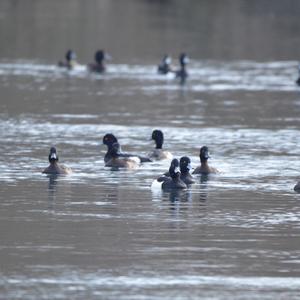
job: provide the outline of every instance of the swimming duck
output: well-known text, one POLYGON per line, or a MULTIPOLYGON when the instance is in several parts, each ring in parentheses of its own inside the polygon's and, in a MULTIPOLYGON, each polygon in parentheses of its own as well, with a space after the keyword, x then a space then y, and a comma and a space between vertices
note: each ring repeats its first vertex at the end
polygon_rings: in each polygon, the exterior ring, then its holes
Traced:
POLYGON ((65 57, 66 61, 64 62, 60 61, 58 64, 59 67, 65 67, 71 70, 72 69, 78 64, 76 60, 77 58, 76 53, 72 50, 71 49, 67 51, 65 57))
MULTIPOLYGON (((110 132, 103 137, 103 144, 105 144, 108 148, 107 152, 104 157, 104 159, 105 163, 109 161, 112 157, 111 153, 113 144, 118 142, 117 138, 112 134, 110 132)), ((138 157, 142 163, 145 162, 152 162, 152 160, 150 158, 132 154, 124 153, 122 153, 121 148, 119 145, 118 156, 121 157, 138 157)))
POLYGON ((102 73, 106 71, 106 67, 104 63, 105 60, 109 59, 109 57, 105 52, 104 50, 97 50, 94 57, 95 63, 92 63, 88 65, 89 70, 93 72, 100 73, 102 73))
POLYGON ((206 174, 215 173, 219 173, 219 171, 215 168, 209 166, 208 163, 208 158, 210 158, 208 148, 207 146, 203 146, 202 148, 201 146, 199 157, 200 157, 201 165, 196 168, 193 172, 192 174, 206 174))
POLYGON ((296 79, 296 84, 299 85, 300 85, 300 63, 298 66, 298 71, 299 75, 297 81, 296 79))
POLYGON ((195 183, 191 174, 190 175, 191 165, 191 161, 189 157, 185 156, 180 158, 180 164, 179 162, 180 167, 181 177, 180 177, 183 182, 188 185, 191 184, 195 183))
POLYGON ((180 70, 176 71, 176 78, 179 78, 182 84, 183 84, 188 76, 188 74, 186 70, 186 66, 189 62, 189 58, 185 53, 181 53, 179 57, 180 70))
POLYGON ((168 55, 164 55, 164 56, 161 62, 158 66, 158 73, 161 74, 169 74, 167 73, 171 72, 171 68, 170 65, 172 60, 170 56, 168 55))
POLYGON ((164 136, 161 130, 155 130, 152 132, 152 136, 151 139, 153 139, 155 141, 156 147, 155 149, 151 151, 148 155, 151 159, 159 160, 168 159, 172 159, 173 156, 172 155, 169 151, 164 151, 162 148, 164 140, 164 136))
POLYGON ((300 180, 294 187, 294 191, 299 192, 300 192, 300 180))
POLYGON ((68 174, 72 173, 72 169, 63 165, 58 164, 58 160, 59 160, 57 153, 57 151, 55 147, 51 147, 50 150, 50 152, 48 158, 50 164, 42 173, 55 175, 60 174, 68 174))
POLYGON ((179 163, 177 159, 173 159, 170 166, 169 171, 169 173, 170 177, 164 176, 165 177, 161 177, 156 181, 161 182, 162 182, 161 188, 164 190, 177 189, 183 189, 187 188, 187 185, 182 181, 180 177, 181 175, 180 171, 178 167, 179 163))
POLYGON ((110 154, 111 158, 105 164, 106 167, 110 167, 119 169, 120 168, 134 169, 138 167, 140 163, 140 159, 137 157, 132 157, 128 156, 128 157, 121 156, 120 150, 120 146, 118 142, 114 142, 116 143, 113 143, 110 149, 110 154))

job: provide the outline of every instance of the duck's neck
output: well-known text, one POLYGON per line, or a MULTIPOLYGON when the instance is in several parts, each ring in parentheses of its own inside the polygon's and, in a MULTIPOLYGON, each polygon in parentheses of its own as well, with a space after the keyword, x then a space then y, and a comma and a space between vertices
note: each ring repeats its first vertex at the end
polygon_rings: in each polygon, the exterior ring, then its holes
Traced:
POLYGON ((185 176, 189 175, 189 170, 188 169, 186 170, 181 170, 181 175, 185 176))
POLYGON ((206 160, 201 160, 201 166, 205 168, 209 168, 208 161, 206 160))
POLYGON ((163 143, 159 141, 155 141, 156 145, 156 149, 162 149, 162 145, 163 143))

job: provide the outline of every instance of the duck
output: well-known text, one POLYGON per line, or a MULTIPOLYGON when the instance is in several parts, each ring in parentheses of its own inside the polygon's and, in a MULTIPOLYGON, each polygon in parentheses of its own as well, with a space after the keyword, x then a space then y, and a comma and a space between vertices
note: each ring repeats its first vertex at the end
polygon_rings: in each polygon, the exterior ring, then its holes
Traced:
POLYGON ((148 154, 148 157, 151 159, 157 160, 172 159, 173 155, 172 156, 171 152, 163 150, 162 148, 164 140, 164 136, 162 131, 157 129, 154 129, 152 133, 151 139, 155 141, 155 143, 156 147, 148 154))
POLYGON ((176 70, 176 78, 179 78, 182 85, 183 84, 184 84, 188 75, 187 71, 186 70, 186 66, 189 62, 189 58, 186 53, 181 53, 179 56, 179 60, 180 68, 177 72, 176 70))
POLYGON ((300 86, 300 63, 298 66, 298 71, 299 75, 297 81, 296 79, 296 84, 300 86))
POLYGON ((77 60, 77 57, 76 52, 70 49, 66 52, 65 57, 66 61, 65 62, 59 61, 58 66, 60 67, 64 67, 70 70, 77 66, 78 64, 76 58, 77 60))
POLYGON ((51 146, 48 158, 50 165, 41 173, 55 175, 62 174, 66 175, 67 174, 71 174, 72 172, 71 168, 65 166, 58 163, 59 159, 56 148, 51 146))
POLYGON ((104 61, 110 58, 110 56, 103 50, 97 50, 95 53, 94 58, 95 62, 93 63, 88 64, 88 69, 92 72, 99 73, 103 73, 106 71, 106 67, 104 63, 104 61))
POLYGON ((111 157, 105 164, 106 167, 111 167, 115 169, 123 168, 130 169, 134 169, 138 168, 140 163, 140 159, 137 157, 131 156, 133 157, 128 156, 128 157, 121 156, 120 150, 120 146, 118 142, 114 142, 111 147, 110 150, 110 155, 111 157))
POLYGON ((294 187, 294 191, 295 191, 299 193, 300 191, 300 180, 294 187))
POLYGON ((199 154, 201 165, 196 168, 193 172, 192 174, 212 174, 219 173, 219 171, 215 168, 209 166, 208 163, 208 158, 210 158, 209 153, 208 147, 206 146, 204 146, 200 148, 200 154, 199 154))
POLYGON ((171 73, 171 66, 170 66, 172 61, 171 57, 167 54, 165 54, 161 62, 158 66, 158 73, 160 74, 164 74, 164 75, 169 73, 170 71, 171 73))
POLYGON ((184 156, 180 158, 180 162, 179 163, 180 167, 181 177, 180 177, 183 182, 187 185, 189 185, 195 183, 194 179, 193 181, 193 177, 190 173, 191 167, 191 161, 189 157, 185 156, 184 156))
MULTIPOLYGON (((112 151, 114 151, 112 148, 112 147, 114 143, 118 143, 118 139, 111 133, 107 133, 103 138, 103 144, 107 146, 107 152, 104 157, 104 162, 107 163, 112 157, 112 151)), ((118 156, 121 157, 137 157, 139 158, 141 163, 148 162, 152 162, 152 160, 150 158, 137 155, 133 154, 123 153, 122 154, 121 147, 119 144, 118 156)))
POLYGON ((179 167, 179 164, 178 159, 173 159, 170 166, 169 171, 169 176, 164 176, 157 179, 158 182, 161 182, 161 188, 164 190, 183 189, 187 189, 187 185, 181 180, 181 175, 178 165, 179 167))

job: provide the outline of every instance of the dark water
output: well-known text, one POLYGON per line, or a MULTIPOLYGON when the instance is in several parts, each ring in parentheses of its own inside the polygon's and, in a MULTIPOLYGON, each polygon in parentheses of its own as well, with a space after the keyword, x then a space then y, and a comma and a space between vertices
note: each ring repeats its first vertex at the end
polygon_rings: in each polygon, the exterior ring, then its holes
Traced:
POLYGON ((0 46, 0 136, 1 144, 0 167, 0 299, 274 299, 300 299, 300 261, 299 238, 300 220, 299 195, 292 190, 298 180, 300 165, 299 159, 300 95, 296 85, 299 42, 299 5, 296 1, 91 1, 87 4, 80 1, 0 1, 0 46), (196 178, 196 184, 185 191, 170 194, 151 187, 152 181, 168 168, 169 161, 146 164, 133 171, 112 171, 104 167, 103 157, 106 150, 101 144, 104 133, 113 132, 118 136, 124 150, 146 154, 154 147, 149 137, 154 128, 161 128, 165 135, 165 147, 176 157, 191 156, 193 168, 199 163, 198 153, 201 146, 207 145, 211 153, 210 164, 222 171, 218 175, 196 178), (165 50, 175 57, 184 48, 191 57, 188 82, 182 87, 176 80, 156 75, 156 66, 165 50), (71 176, 49 177, 40 173, 47 165, 48 152, 51 145, 57 145, 61 162, 71 167, 74 172, 71 176), (93 51, 104 46, 113 56, 104 75, 89 74, 83 64, 92 60, 93 51), (56 64, 69 46, 75 49, 82 65, 70 72, 59 69, 56 64))

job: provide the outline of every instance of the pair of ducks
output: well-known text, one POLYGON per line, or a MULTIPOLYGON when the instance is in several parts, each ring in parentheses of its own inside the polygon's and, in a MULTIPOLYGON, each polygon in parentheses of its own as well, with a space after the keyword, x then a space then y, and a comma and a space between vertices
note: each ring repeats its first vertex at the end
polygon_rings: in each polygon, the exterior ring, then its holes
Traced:
POLYGON ((154 130, 151 137, 155 142, 156 148, 151 151, 147 156, 142 156, 134 154, 123 153, 116 137, 112 133, 106 134, 103 138, 103 144, 107 146, 107 152, 104 157, 105 164, 107 167, 122 168, 133 169, 138 167, 140 163, 148 162, 152 162, 154 160, 172 159, 172 154, 168 151, 162 150, 164 140, 164 136, 161 130, 154 130))
POLYGON ((173 70, 171 66, 171 64, 172 60, 170 56, 166 54, 163 58, 161 62, 158 66, 158 72, 159 74, 163 74, 165 75, 171 73, 175 73, 176 78, 179 78, 183 84, 188 76, 188 74, 186 70, 186 66, 189 62, 189 57, 185 54, 187 53, 181 53, 179 57, 179 61, 180 69, 176 71, 173 70))
POLYGON ((189 157, 184 156, 180 158, 179 162, 178 159, 173 159, 172 161, 168 172, 164 173, 164 175, 160 177, 155 181, 154 181, 152 185, 154 185, 156 182, 161 183, 161 187, 163 190, 178 189, 186 189, 187 187, 195 182, 191 174, 190 175, 191 166, 191 162, 189 157))
MULTIPOLYGON (((110 58, 110 56, 103 50, 97 50, 94 56, 95 63, 88 63, 87 68, 92 72, 98 73, 102 73, 106 71, 105 60, 111 59, 110 58)), ((72 50, 68 50, 65 56, 65 62, 61 62, 61 60, 58 64, 58 66, 67 68, 67 69, 71 70, 73 69, 78 65, 76 53, 72 50)))

